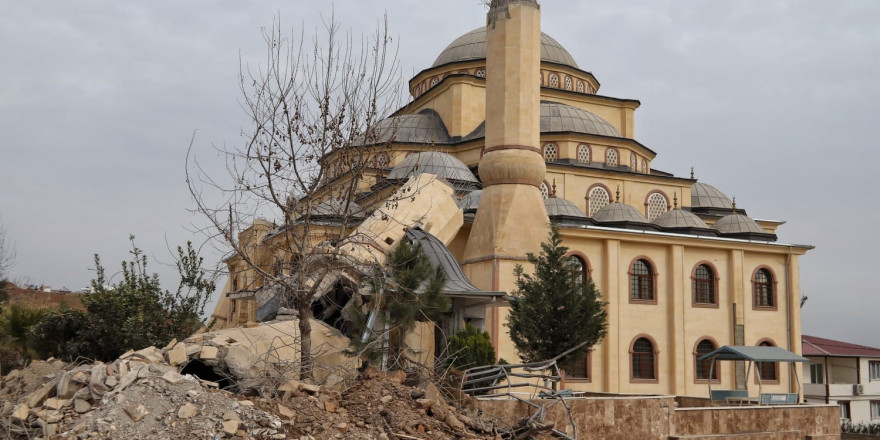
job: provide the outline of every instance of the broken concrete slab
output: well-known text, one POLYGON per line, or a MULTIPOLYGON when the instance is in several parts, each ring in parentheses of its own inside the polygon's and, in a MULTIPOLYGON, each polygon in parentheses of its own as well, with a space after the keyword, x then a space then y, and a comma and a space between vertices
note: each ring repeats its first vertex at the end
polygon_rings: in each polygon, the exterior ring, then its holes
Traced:
POLYGON ((178 417, 182 419, 188 419, 194 416, 198 411, 198 407, 190 403, 186 403, 180 407, 177 413, 178 417))
POLYGON ((74 409, 77 414, 82 414, 91 410, 91 404, 84 400, 80 399, 74 399, 74 409))
POLYGON ((208 361, 217 361, 219 351, 217 347, 209 346, 201 346, 201 350, 199 356, 200 359, 208 361))
POLYGON ((186 348, 185 344, 181 343, 176 343, 166 354, 167 361, 170 365, 175 366, 183 364, 188 361, 188 357, 186 348))
POLYGON ((138 422, 144 419, 150 413, 143 404, 132 404, 124 408, 124 412, 135 422, 138 422))
POLYGON ((12 419, 17 421, 22 422, 26 421, 30 413, 30 409, 27 404, 21 404, 13 411, 12 415, 12 419))
POLYGON ((40 388, 33 392, 27 397, 26 402, 27 406, 31 408, 39 407, 48 399, 55 388, 55 386, 52 382, 44 385, 40 388))

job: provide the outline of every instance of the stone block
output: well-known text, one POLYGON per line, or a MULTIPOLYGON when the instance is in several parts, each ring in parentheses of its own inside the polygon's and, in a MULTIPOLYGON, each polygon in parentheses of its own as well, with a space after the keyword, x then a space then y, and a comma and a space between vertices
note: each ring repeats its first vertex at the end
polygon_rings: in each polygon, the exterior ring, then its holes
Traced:
POLYGON ((228 436, 234 436, 238 430, 240 422, 234 420, 222 421, 222 425, 224 433, 228 436))
POLYGON ((82 399, 74 399, 74 409, 76 413, 81 414, 85 413, 91 410, 91 405, 86 401, 82 399))
POLYGON ((20 404, 13 412, 11 418, 17 421, 22 422, 26 421, 30 413, 30 409, 27 404, 20 404))
POLYGON ((166 355, 167 360, 170 365, 175 366, 183 364, 188 361, 188 356, 185 344, 181 343, 178 343, 169 350, 166 355))
POLYGON ((258 360, 252 352, 243 346, 238 345, 234 345, 228 347, 224 360, 226 365, 230 372, 236 377, 244 379, 253 377, 254 373, 253 369, 258 360))
POLYGON ((148 414, 149 416, 149 411, 141 404, 132 404, 124 408, 125 413, 135 422, 138 422, 144 419, 148 414))
POLYGON ((217 347, 207 346, 202 346, 200 351, 199 358, 208 361, 216 361, 218 357, 218 353, 219 351, 217 347))
POLYGON ((194 416, 198 411, 198 407, 190 403, 187 403, 180 407, 177 414, 179 418, 184 419, 188 419, 194 416))
POLYGON ((26 400, 26 405, 31 408, 40 407, 49 397, 55 388, 55 385, 51 383, 47 383, 29 395, 26 400))

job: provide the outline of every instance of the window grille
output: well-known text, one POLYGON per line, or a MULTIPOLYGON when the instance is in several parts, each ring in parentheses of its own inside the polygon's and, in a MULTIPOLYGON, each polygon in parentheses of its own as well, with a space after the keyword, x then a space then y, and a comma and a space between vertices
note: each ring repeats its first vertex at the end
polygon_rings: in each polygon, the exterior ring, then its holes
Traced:
POLYGON ((578 146, 577 157, 578 162, 583 163, 590 163, 591 159, 591 154, 589 145, 582 144, 578 146))
POLYGON ((557 74, 553 73, 554 74, 550 74, 549 81, 550 87, 555 88, 559 88, 559 79, 557 74))
POLYGON ((435 77, 431 79, 430 86, 433 87, 439 82, 437 78, 435 77))
POLYGON ((649 173, 648 166, 646 159, 642 159, 642 166, 641 168, 643 173, 649 173))
POLYGON ((586 92, 585 91, 585 89, 583 81, 578 81, 577 86, 577 92, 582 93, 586 92))
POLYGON ((610 203, 610 196, 606 189, 602 187, 596 187, 591 189, 588 197, 589 199, 589 216, 591 217, 598 211, 610 203))
POLYGON ((585 261, 576 255, 573 255, 567 258, 567 266, 573 280, 578 284, 586 284, 588 277, 588 269, 585 261))
POLYGON ((606 165, 610 167, 617 167, 618 165, 618 154, 616 150, 612 149, 608 149, 606 153, 606 165))
POLYGON ((668 201, 664 195, 660 193, 654 193, 649 196, 648 203, 648 209, 647 216, 649 220, 653 220, 664 213, 668 211, 668 201))
POLYGON ((633 344, 632 363, 632 377, 635 379, 655 379, 655 356, 653 344, 647 338, 640 338, 633 344))
POLYGON ((633 263, 630 279, 630 291, 632 300, 641 301, 654 301, 653 276, 653 272, 652 268, 648 262, 644 260, 638 260, 633 263))
POLYGON ((773 282, 771 274, 765 269, 760 269, 755 273, 755 277, 753 281, 754 298, 755 306, 758 307, 774 307, 773 288, 773 282))
POLYGON ((637 159, 635 154, 631 154, 630 157, 630 168, 634 171, 636 171, 637 167, 637 159))
POLYGON ((715 291, 715 283, 714 274, 711 268, 706 265, 700 265, 695 269, 694 290, 694 302, 698 304, 716 304, 715 291))
POLYGON ((542 199, 548 199, 549 195, 549 189, 546 184, 547 183, 542 183, 540 189, 542 197, 542 199))
POLYGON ((718 364, 716 363, 714 368, 712 368, 712 361, 708 360, 699 360, 700 357, 710 353, 716 349, 715 345, 710 340, 704 339, 698 343, 695 354, 696 362, 696 378, 700 380, 710 380, 708 379, 717 380, 718 378, 718 364))
POLYGON ((566 77, 564 82, 565 86, 565 89, 570 91, 571 90, 573 89, 573 82, 571 77, 566 77))
POLYGON ((553 143, 545 145, 544 150, 544 157, 545 161, 550 162, 556 161, 558 158, 558 147, 553 143))
POLYGON ((377 169, 378 168, 383 168, 381 169, 387 168, 390 164, 390 158, 388 154, 386 153, 382 153, 378 155, 377 155, 375 160, 377 169))
MULTIPOLYGON (((773 362, 757 362, 757 366, 760 370, 760 376, 762 381, 778 381, 777 370, 777 363, 773 362)), ((766 341, 758 345, 765 347, 773 347, 773 344, 766 341)))
POLYGON ((479 68, 475 73, 476 76, 481 78, 485 78, 486 76, 486 70, 482 68, 479 68))

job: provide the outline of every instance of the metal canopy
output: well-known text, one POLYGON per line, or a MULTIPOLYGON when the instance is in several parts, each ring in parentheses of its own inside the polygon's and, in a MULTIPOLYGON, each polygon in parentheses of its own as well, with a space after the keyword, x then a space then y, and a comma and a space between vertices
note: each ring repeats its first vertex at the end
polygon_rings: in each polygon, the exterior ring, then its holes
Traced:
POLYGON ((426 231, 417 227, 409 229, 406 233, 407 239, 419 244, 433 266, 441 268, 446 276, 446 281, 444 287, 444 294, 451 297, 479 298, 506 297, 506 292, 491 292, 483 291, 476 287, 467 279, 458 263, 451 253, 441 241, 426 231))
POLYGON ((760 362, 791 362, 810 363, 808 359, 787 350, 778 347, 756 346, 723 346, 713 351, 700 357, 699 360, 705 360, 709 359, 760 362))

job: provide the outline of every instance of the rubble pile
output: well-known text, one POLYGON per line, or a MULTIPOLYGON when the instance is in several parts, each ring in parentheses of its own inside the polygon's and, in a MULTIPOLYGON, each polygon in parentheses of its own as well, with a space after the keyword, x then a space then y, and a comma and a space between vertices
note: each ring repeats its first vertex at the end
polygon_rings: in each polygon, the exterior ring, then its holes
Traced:
POLYGON ((279 386, 274 398, 241 395, 221 389, 218 383, 189 374, 181 374, 182 368, 193 359, 210 360, 215 354, 212 346, 173 341, 163 349, 152 347, 125 354, 112 363, 67 364, 59 360, 37 361, 22 370, 14 370, 0 380, 0 438, 27 439, 329 439, 339 438, 389 440, 403 439, 501 439, 500 429, 492 422, 476 417, 476 411, 464 411, 451 406, 431 382, 422 381, 411 385, 402 372, 387 373, 368 367, 354 383, 340 381, 322 386, 289 379, 279 386))

